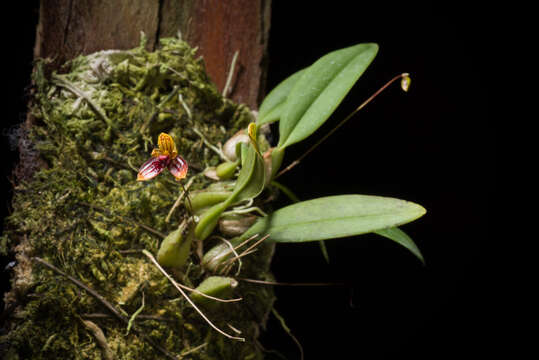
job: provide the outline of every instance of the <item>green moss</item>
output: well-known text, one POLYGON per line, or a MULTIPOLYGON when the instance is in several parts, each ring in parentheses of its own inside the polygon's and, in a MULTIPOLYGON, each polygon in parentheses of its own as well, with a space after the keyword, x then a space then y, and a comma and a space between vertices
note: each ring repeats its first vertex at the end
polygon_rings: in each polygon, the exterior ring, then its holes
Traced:
MULTIPOLYGON (((165 219, 181 190, 170 174, 164 173, 150 182, 136 182, 137 168, 148 159, 160 132, 168 132, 175 139, 179 152, 189 163, 189 177, 196 176, 190 190, 203 190, 212 182, 200 174, 207 166, 215 166, 222 161, 217 154, 207 148, 192 128, 196 127, 212 144, 222 143, 252 120, 249 108, 222 98, 205 73, 202 61, 186 43, 173 39, 162 39, 160 50, 149 53, 141 47, 128 51, 106 51, 74 59, 67 74, 45 76, 46 61, 39 62, 34 71, 35 94, 31 111, 37 122, 28 135, 47 167, 34 174, 32 180, 19 183, 15 189, 12 213, 6 221, 6 231, 0 239, 0 252, 5 253, 18 244, 24 244, 24 255, 41 257, 92 288, 130 315, 140 307, 143 290, 146 302, 143 313, 160 319, 137 318, 136 324, 156 342, 176 355, 203 344, 208 345, 189 355, 194 359, 258 359, 263 357, 256 343, 257 329, 252 324, 262 322, 272 304, 273 295, 270 288, 241 284, 235 291, 247 300, 226 305, 228 310, 208 314, 215 323, 224 329, 229 322, 242 331, 247 340, 243 343, 227 339, 211 329, 183 299, 175 300, 179 295, 164 277, 142 256, 128 250, 145 249, 155 254, 162 239, 157 233, 169 234, 188 216, 183 208, 178 208, 168 223, 165 219)), ((0 338, 0 347, 4 347, 9 358, 56 359, 100 359, 102 354, 99 346, 80 321, 84 314, 108 313, 96 299, 64 278, 34 263, 24 289, 14 280, 16 309, 9 320, 9 333, 0 338)), ((160 359, 164 357, 135 333, 125 334, 125 325, 112 316, 92 320, 103 330, 109 346, 118 359, 160 359)), ((272 247, 267 247, 245 262, 242 276, 267 276, 272 247)), ((206 277, 193 251, 188 260, 186 284, 199 284, 206 277)))

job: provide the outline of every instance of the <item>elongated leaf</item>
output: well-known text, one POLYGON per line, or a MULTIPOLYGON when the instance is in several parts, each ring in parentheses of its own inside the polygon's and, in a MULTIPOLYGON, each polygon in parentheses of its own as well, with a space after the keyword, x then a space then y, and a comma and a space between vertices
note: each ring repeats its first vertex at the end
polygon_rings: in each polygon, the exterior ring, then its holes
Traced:
POLYGON ((420 259, 423 264, 425 263, 424 259, 420 251, 416 245, 410 237, 403 231, 396 227, 375 231, 374 233, 390 239, 398 243, 406 248, 411 251, 414 255, 420 259))
POLYGON ((255 234, 265 235, 270 234, 268 241, 277 242, 304 242, 345 237, 363 234, 398 226, 414 220, 425 214, 426 210, 418 204, 393 198, 364 195, 341 195, 320 198, 296 203, 280 209, 269 215, 258 220, 247 232, 242 235, 244 239, 255 234))
POLYGON ((265 123, 274 122, 280 118, 283 106, 290 91, 305 70, 305 68, 293 74, 284 80, 271 91, 264 99, 259 109, 257 124, 259 126, 265 123))
POLYGON ((191 210, 196 214, 214 205, 224 201, 233 193, 225 191, 201 191, 193 193, 190 197, 190 200, 185 201, 186 206, 191 206, 191 210))
MULTIPOLYGON (((275 181, 272 181, 271 184, 276 187, 288 197, 293 203, 297 203, 301 200, 287 187, 275 181)), ((323 256, 327 263, 329 264, 330 260, 329 259, 329 255, 324 240, 320 240, 319 243, 320 248, 323 256)))
POLYGON ((209 236, 217 224, 219 218, 226 208, 236 202, 256 197, 263 190, 265 179, 263 158, 256 151, 251 143, 244 152, 244 159, 242 159, 242 168, 238 177, 234 190, 226 200, 213 206, 201 215, 199 222, 195 229, 195 235, 199 240, 203 240, 209 236))
POLYGON ((200 216, 199 221, 195 229, 195 235, 198 240, 203 240, 209 236, 217 225, 220 216, 226 209, 228 205, 227 201, 224 201, 213 206, 207 210, 200 216))
POLYGON ((278 104, 277 104, 270 110, 261 117, 259 112, 259 117, 257 121, 257 125, 259 126, 268 123, 272 123, 279 120, 282 114, 284 107, 285 103, 284 101, 278 104))
POLYGON ((249 144, 244 165, 246 170, 244 175, 242 175, 243 171, 243 167, 238 178, 236 186, 231 197, 230 203, 244 200, 256 197, 258 195, 263 191, 265 183, 265 176, 264 161, 261 155, 257 153, 252 145, 249 144))
POLYGON ((302 140, 310 135, 327 120, 354 84, 367 68, 377 54, 378 48, 377 44, 371 43, 366 43, 338 50, 325 55, 305 70, 288 95, 281 116, 279 132, 280 138, 278 147, 283 148, 302 140))

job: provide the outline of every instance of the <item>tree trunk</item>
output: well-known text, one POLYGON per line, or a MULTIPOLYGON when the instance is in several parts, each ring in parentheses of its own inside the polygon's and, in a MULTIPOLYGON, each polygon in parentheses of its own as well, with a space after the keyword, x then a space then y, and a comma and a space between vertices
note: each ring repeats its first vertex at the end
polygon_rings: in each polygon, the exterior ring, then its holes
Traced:
MULTIPOLYGON (((231 99, 255 109, 263 96, 267 67, 266 55, 269 33, 271 0, 231 0, 227 1, 191 0, 117 0, 113 1, 101 0, 46 0, 41 3, 34 52, 34 59, 49 58, 53 61, 46 68, 47 72, 57 71, 62 72, 61 66, 75 57, 107 49, 132 49, 140 44, 142 31, 147 38, 146 48, 151 51, 156 49, 160 37, 180 36, 192 46, 198 48, 198 54, 203 57, 208 75, 222 92, 235 54, 239 52, 228 93, 231 99)), ((16 180, 29 180, 35 171, 45 165, 34 152, 29 152, 25 140, 19 143, 20 161, 14 172, 16 180)), ((23 127, 31 128, 34 119, 30 113, 23 127)))
MULTIPOLYGON (((204 58, 207 73, 219 89, 223 90, 235 53, 239 52, 228 93, 231 99, 256 110, 263 96, 267 69, 267 49, 269 32, 271 0, 231 0, 227 1, 193 0, 117 0, 113 1, 101 0, 46 0, 41 3, 33 58, 49 58, 53 61, 46 67, 48 72, 56 71, 63 72, 61 66, 75 57, 107 49, 130 49, 140 45, 142 31, 147 38, 146 50, 155 50, 160 37, 180 36, 192 46, 198 48, 198 54, 204 58)), ((14 172, 17 180, 27 180, 44 164, 24 146, 19 145, 20 161, 14 172)), ((30 128, 34 119, 29 114, 25 127, 30 128)))
POLYGON ((224 88, 228 72, 235 52, 239 52, 232 86, 231 99, 255 109, 262 94, 265 75, 266 56, 270 19, 270 0, 230 0, 226 1, 194 0, 117 0, 113 1, 103 0, 47 0, 42 2, 40 14, 35 49, 35 58, 54 58, 52 68, 56 69, 62 64, 79 55, 84 55, 106 49, 130 49, 139 45, 141 30, 148 37, 147 50, 154 50, 158 44, 159 38, 181 35, 191 46, 200 48, 198 53, 205 59, 207 72, 220 91, 224 88))
MULTIPOLYGON (((141 44, 141 31, 146 35, 145 49, 151 52, 159 48, 159 39, 176 36, 186 41, 193 47, 198 47, 197 55, 203 57, 206 71, 219 92, 223 91, 236 51, 238 54, 227 98, 255 109, 263 93, 269 24, 270 0, 234 0, 226 1, 162 0, 158 1, 136 0, 87 0, 83 1, 65 0, 42 0, 34 52, 35 59, 52 58, 44 67, 47 78, 55 71, 60 74, 69 72, 70 68, 64 64, 80 55, 87 55, 103 50, 127 50, 135 48, 141 44)), ((3 315, 11 319, 8 331, 15 329, 17 321, 25 312, 24 307, 31 301, 25 296, 37 286, 36 276, 46 285, 52 281, 41 274, 35 275, 34 268, 39 260, 36 256, 48 256, 36 252, 27 231, 12 225, 11 236, 17 236, 17 241, 13 244, 18 263, 15 269, 12 291, 6 295, 6 308, 3 315)), ((48 165, 24 137, 19 143, 20 162, 15 171, 16 177, 21 184, 31 180, 36 172, 48 165)), ((80 321, 102 349, 102 356, 108 359, 114 356, 106 343, 106 336, 110 336, 87 318, 83 320, 77 317, 69 321, 80 321)), ((209 110, 224 117, 227 113, 231 121, 227 131, 246 122, 241 106, 226 104, 218 110, 209 110)), ((26 353, 16 344, 11 344, 8 336, 8 345, 0 341, 0 356, 16 359, 27 356, 36 356, 36 352, 26 353)), ((38 106, 39 116, 30 110, 24 127, 28 130, 52 116, 38 106)), ((258 314, 248 321, 262 323, 264 319, 258 315, 267 313, 273 298, 272 293, 266 293, 267 302, 258 309, 248 308, 249 313, 258 314)), ((236 353, 261 355, 255 345, 258 329, 251 335, 245 334, 253 340, 249 348, 228 350, 229 355, 236 353)), ((39 334, 46 340, 42 347, 50 350, 53 343, 55 347, 61 348, 63 339, 54 340, 55 334, 39 334)), ((264 252, 262 275, 267 272, 273 248, 264 252)), ((24 326, 35 326, 37 332, 47 330, 32 324, 32 320, 25 320, 24 326)), ((115 135, 114 125, 104 116, 100 115, 115 135)), ((40 85, 35 82, 34 95, 42 96, 40 85)), ((116 343, 111 346, 119 351, 127 344, 116 343)), ((56 245, 59 252, 66 251, 61 240, 56 245)), ((208 120, 201 120, 200 125, 210 126, 208 120)), ((74 353, 61 356, 65 358, 76 358, 74 353)), ((207 96, 218 103, 213 92, 207 96)), ((79 340, 70 338, 68 342, 80 344, 79 340)), ((156 351, 162 356, 167 357, 166 351, 156 351)), ((67 190, 66 197, 78 190, 67 190)), ((29 331, 18 326, 21 334, 29 331)), ((103 179, 103 174, 96 174, 96 179, 103 179)), ((92 264, 91 273, 98 277, 92 264)), ((91 99, 80 97, 91 105, 91 99)), ((51 357, 43 352, 41 358, 51 357)), ((92 105, 94 111, 98 116, 99 111, 92 105)), ((150 299, 145 308, 151 308, 150 299)), ((149 340, 141 349, 153 342, 149 340)), ((122 164, 110 161, 121 168, 122 164)), ((176 113, 179 121, 183 115, 176 113)), ((60 202, 67 198, 53 200, 60 202)), ((196 66, 197 62, 191 62, 192 66, 196 66)), ((83 140, 77 146, 83 146, 83 140)), ((56 225, 60 228, 60 219, 56 225)), ((147 116, 149 122, 153 117, 147 116)), ((106 293, 109 298, 114 295, 106 293)), ((57 236, 64 239, 64 235, 57 236)))

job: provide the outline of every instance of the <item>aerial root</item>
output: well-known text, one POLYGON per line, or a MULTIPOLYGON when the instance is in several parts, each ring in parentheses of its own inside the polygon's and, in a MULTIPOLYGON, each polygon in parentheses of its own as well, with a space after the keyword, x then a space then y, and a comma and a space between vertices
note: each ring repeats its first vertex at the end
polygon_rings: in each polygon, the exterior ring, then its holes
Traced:
POLYGON ((256 238, 258 234, 249 238, 233 249, 230 249, 234 252, 235 256, 223 262, 222 266, 224 266, 220 273, 224 274, 228 273, 231 269, 235 261, 240 261, 241 258, 253 253, 259 249, 256 247, 269 237, 269 235, 267 235, 258 240, 254 243, 249 246, 248 248, 238 255, 236 250, 246 244, 250 241, 256 238))
POLYGON ((231 243, 231 242, 224 238, 219 236, 213 236, 216 238, 226 243, 227 244, 234 255, 234 258, 238 260, 238 267, 235 275, 237 276, 241 272, 242 262, 238 254, 231 243))
POLYGON ((87 320, 81 320, 83 324, 92 334, 95 338, 98 344, 102 350, 104 360, 114 360, 114 355, 112 351, 109 346, 105 336, 101 328, 91 321, 87 320))
POLYGON ((300 353, 300 360, 304 360, 304 354, 302 346, 298 339, 293 335, 290 329, 286 324, 284 318, 278 313, 274 307, 272 309, 272 313, 277 319, 280 323, 282 327, 285 331, 296 344, 298 346, 300 353))
POLYGON ((241 341, 245 341, 245 338, 239 337, 234 336, 227 333, 220 329, 209 320, 206 316, 187 295, 171 276, 164 270, 156 260, 151 253, 146 250, 142 250, 142 253, 147 256, 150 260, 173 285, 189 303, 199 314, 208 324, 218 332, 223 335, 231 339, 241 341))

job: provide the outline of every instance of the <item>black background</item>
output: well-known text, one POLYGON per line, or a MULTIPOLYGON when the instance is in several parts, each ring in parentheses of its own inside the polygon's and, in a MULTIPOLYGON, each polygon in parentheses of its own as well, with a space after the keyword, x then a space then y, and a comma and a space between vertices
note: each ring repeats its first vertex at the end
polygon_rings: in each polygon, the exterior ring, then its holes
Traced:
MULTIPOLYGON (((409 93, 403 93, 396 83, 358 114, 292 171, 279 179, 303 199, 339 194, 356 193, 396 197, 420 203, 429 211, 423 218, 402 228, 416 241, 426 260, 426 267, 406 250, 386 239, 369 236, 327 242, 331 263, 325 264, 317 244, 281 245, 277 248, 273 267, 277 280, 285 282, 346 282, 346 287, 277 287, 276 307, 304 348, 306 359, 360 358, 365 359, 462 359, 483 358, 503 344, 488 343, 490 308, 485 291, 487 274, 483 272, 483 248, 490 237, 489 210, 494 187, 494 131, 489 119, 489 52, 493 34, 488 8, 451 3, 451 7, 378 5, 339 1, 317 4, 310 2, 273 1, 268 82, 268 90, 292 73, 307 66, 327 52, 362 42, 377 42, 380 47, 378 56, 330 120, 310 140, 294 145, 287 153, 285 164, 298 156, 388 80, 401 72, 410 72, 413 81, 409 93)), ((6 198, 0 205, 3 216, 9 212, 9 178, 17 153, 10 151, 7 134, 24 116, 37 17, 37 0, 13 8, 12 17, 18 23, 17 30, 4 31, 4 47, 12 52, 4 58, 5 75, 10 80, 3 96, 2 139, 2 191, 6 198)), ((275 348, 291 359, 300 358, 297 349, 275 320, 270 321, 262 342, 269 348, 275 348)), ((9 273, 2 271, 4 287, 9 273)))

